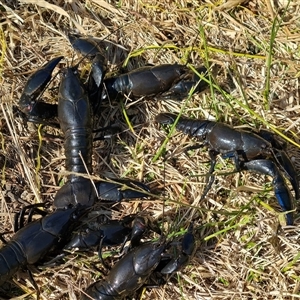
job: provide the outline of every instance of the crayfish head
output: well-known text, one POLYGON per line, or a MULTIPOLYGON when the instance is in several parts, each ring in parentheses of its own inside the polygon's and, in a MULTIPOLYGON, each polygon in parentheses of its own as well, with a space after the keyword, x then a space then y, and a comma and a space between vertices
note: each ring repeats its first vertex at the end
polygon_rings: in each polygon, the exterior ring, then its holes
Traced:
POLYGON ((29 114, 31 111, 34 104, 34 103, 31 98, 33 98, 30 95, 23 93, 19 101, 19 106, 22 112, 26 113, 24 114, 29 114))
POLYGON ((166 243, 162 243, 158 241, 159 242, 155 242, 147 243, 136 248, 135 253, 133 260, 135 268, 135 272, 144 276, 145 275, 151 274, 153 270, 157 267, 161 260, 161 256, 165 249, 166 249, 167 245, 166 243))

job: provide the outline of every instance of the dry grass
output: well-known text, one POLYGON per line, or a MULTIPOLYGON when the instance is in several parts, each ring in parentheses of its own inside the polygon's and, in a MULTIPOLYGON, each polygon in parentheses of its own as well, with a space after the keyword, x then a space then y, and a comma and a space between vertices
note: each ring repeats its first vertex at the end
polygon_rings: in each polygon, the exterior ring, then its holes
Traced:
MULTIPOLYGON (((164 191, 166 198, 164 228, 179 234, 191 221, 195 221, 195 233, 198 243, 196 253, 189 266, 172 278, 164 287, 146 290, 142 299, 269 299, 300 299, 300 271, 299 214, 296 213, 295 227, 284 226, 278 212, 278 205, 268 178, 250 173, 233 174, 226 176, 219 176, 205 200, 199 203, 208 169, 208 156, 206 150, 198 150, 187 155, 184 150, 195 142, 177 131, 167 144, 166 163, 161 156, 153 163, 153 159, 166 137, 166 132, 155 124, 154 119, 157 114, 164 111, 179 112, 194 118, 213 118, 237 126, 246 125, 256 129, 269 127, 282 132, 296 143, 289 146, 289 154, 300 171, 298 143, 300 105, 299 100, 300 40, 300 4, 295 1, 194 1, 137 1, 129 0, 105 2, 101 0, 44 1, 22 0, 18 6, 16 0, 4 0, 0 6, 0 81, 1 108, 0 115, 1 135, 0 164, 2 177, 0 222, 2 230, 11 231, 13 227, 13 214, 25 205, 39 201, 52 201, 61 181, 64 167, 64 155, 62 141, 50 135, 60 133, 45 127, 43 139, 39 141, 37 128, 26 124, 12 109, 17 104, 28 76, 48 60, 63 53, 69 65, 76 56, 63 33, 68 30, 76 30, 81 34, 102 38, 110 34, 108 39, 116 44, 107 50, 108 65, 111 72, 117 72, 130 54, 127 70, 147 64, 184 63, 189 59, 192 65, 219 65, 219 71, 215 84, 229 92, 231 96, 219 92, 213 88, 184 102, 125 101, 124 106, 133 130, 129 130, 120 103, 108 103, 101 116, 103 126, 116 119, 125 132, 111 142, 99 142, 94 145, 94 175, 126 177, 142 180, 160 193, 164 191), (37 170, 38 158, 41 164, 37 170)), ((103 276, 95 267, 102 268, 96 256, 84 253, 70 255, 64 264, 54 268, 48 268, 35 274, 36 281, 41 290, 41 299, 76 299, 82 289, 103 276)), ((155 201, 124 203, 115 209, 115 218, 142 210, 162 222, 162 197, 155 201)), ((25 299, 35 299, 35 292, 26 275, 21 272, 19 281, 13 280, 18 287, 15 294, 25 299)), ((218 173, 233 171, 232 162, 218 160, 218 173)), ((56 102, 57 90, 53 89, 43 95, 45 101, 56 102)), ((7 284, 6 288, 16 286, 7 284)))

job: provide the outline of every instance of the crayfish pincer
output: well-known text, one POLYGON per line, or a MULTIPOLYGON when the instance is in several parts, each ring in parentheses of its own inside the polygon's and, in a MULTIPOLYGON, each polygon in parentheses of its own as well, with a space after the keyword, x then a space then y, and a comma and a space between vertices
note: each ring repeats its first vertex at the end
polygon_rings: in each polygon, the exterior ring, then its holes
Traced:
POLYGON ((80 204, 76 206, 62 209, 58 209, 54 212, 38 220, 32 222, 20 229, 4 247, 0 249, 0 285, 10 279, 17 271, 21 267, 26 267, 27 265, 34 264, 41 260, 45 255, 61 244, 63 248, 64 243, 67 242, 71 232, 77 224, 80 218, 86 212, 80 204))
POLYGON ((293 222, 293 214, 292 210, 294 209, 293 202, 291 198, 290 192, 286 184, 283 176, 278 168, 273 161, 269 160, 261 159, 254 160, 247 162, 241 162, 241 170, 247 170, 257 172, 273 177, 273 181, 272 183, 274 188, 274 192, 277 199, 284 212, 288 212, 286 215, 287 224, 292 226, 293 222))
POLYGON ((57 64, 58 64, 64 56, 60 56, 55 58, 51 60, 38 70, 30 76, 25 86, 19 102, 20 109, 26 114, 28 115, 29 121, 33 122, 37 122, 41 121, 45 119, 49 119, 57 116, 57 106, 55 105, 42 102, 36 102, 37 98, 42 92, 50 81, 52 73, 57 64))
MULTIPOLYGON (((271 142, 265 139, 257 134, 250 131, 246 131, 235 129, 228 125, 223 123, 199 119, 195 120, 169 113, 162 113, 156 116, 156 121, 161 124, 174 124, 177 119, 176 128, 184 133, 196 138, 202 142, 197 148, 207 146, 211 160, 211 163, 207 185, 202 196, 202 200, 205 197, 214 181, 214 176, 213 174, 216 163, 216 158, 219 153, 224 158, 233 158, 237 171, 247 169, 270 175, 274 178, 273 183, 276 197, 280 205, 284 211, 290 211, 293 207, 293 200, 286 186, 281 173, 279 169, 283 169, 289 178, 295 191, 296 198, 299 194, 299 189, 297 175, 288 157, 281 148, 277 149, 273 146, 271 142), (248 162, 257 160, 262 159, 259 164, 255 163, 249 164, 248 162), (275 163, 271 165, 268 160, 271 160, 275 163), (273 165, 278 164, 278 168, 273 165), (281 161, 283 165, 279 164, 281 161)), ((293 214, 291 211, 286 217, 287 225, 293 225, 293 214)))
POLYGON ((84 300, 90 299, 105 300, 120 300, 128 297, 132 297, 137 290, 148 283, 149 278, 156 273, 168 276, 182 269, 189 261, 190 256, 194 253, 195 243, 193 232, 193 228, 191 225, 188 231, 183 238, 181 248, 181 252, 175 259, 171 254, 165 251, 170 248, 171 241, 170 243, 166 242, 164 237, 162 236, 159 241, 145 243, 134 248, 115 264, 104 282, 99 281, 92 284, 82 295, 81 299, 84 300))

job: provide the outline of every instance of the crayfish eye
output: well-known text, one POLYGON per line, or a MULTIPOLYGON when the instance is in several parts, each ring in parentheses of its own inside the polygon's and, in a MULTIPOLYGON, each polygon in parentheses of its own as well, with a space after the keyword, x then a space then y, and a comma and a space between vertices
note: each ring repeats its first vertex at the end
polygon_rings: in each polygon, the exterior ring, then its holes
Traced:
POLYGON ((272 152, 271 149, 272 146, 271 145, 267 143, 263 143, 261 146, 261 149, 265 151, 263 152, 270 153, 272 152))
POLYGON ((30 113, 33 109, 36 104, 35 101, 31 100, 29 104, 24 107, 23 112, 28 113, 30 113))
POLYGON ((23 111, 26 112, 26 113, 31 111, 32 109, 32 104, 31 106, 30 104, 26 106, 23 111))

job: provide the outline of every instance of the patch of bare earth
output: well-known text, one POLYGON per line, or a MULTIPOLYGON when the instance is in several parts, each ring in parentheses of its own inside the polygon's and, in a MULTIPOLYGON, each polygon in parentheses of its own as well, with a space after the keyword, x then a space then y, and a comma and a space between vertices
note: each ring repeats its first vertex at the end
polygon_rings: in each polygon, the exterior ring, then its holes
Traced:
MULTIPOLYGON (((123 101, 125 114, 120 102, 106 103, 101 111, 101 127, 116 122, 124 131, 112 140, 95 142, 93 152, 94 175, 100 177, 125 177, 145 181, 158 195, 146 201, 124 202, 114 207, 98 205, 97 209, 104 210, 114 218, 121 218, 128 214, 141 213, 147 214, 158 220, 164 230, 180 236, 190 223, 194 222, 197 249, 188 266, 174 276, 162 287, 143 290, 142 299, 300 299, 299 283, 300 273, 299 212, 295 212, 295 226, 286 226, 272 187, 272 178, 248 172, 233 173, 234 163, 218 158, 215 182, 204 200, 200 201, 209 167, 207 149, 185 151, 197 141, 175 131, 167 144, 165 155, 153 160, 169 132, 155 123, 155 116, 162 112, 180 112, 192 118, 213 119, 236 126, 247 126, 253 128, 275 128, 296 143, 288 145, 288 154, 299 172, 300 166, 298 142, 300 105, 299 101, 300 41, 300 4, 295 1, 192 1, 175 0, 171 1, 105 1, 99 0, 81 1, 77 0, 63 1, 5 0, 0 2, 0 94, 1 98, 0 123, 1 128, 0 165, 1 170, 0 217, 1 231, 13 231, 13 214, 26 205, 38 202, 52 201, 64 178, 64 150, 60 131, 46 126, 40 140, 37 126, 27 123, 15 109, 29 75, 52 58, 61 55, 65 57, 59 68, 79 61, 80 57, 73 50, 66 37, 66 32, 75 31, 84 36, 103 38, 111 42, 105 51, 109 75, 119 73, 127 56, 132 55, 124 69, 129 70, 146 65, 189 63, 194 66, 217 66, 218 72, 210 79, 214 84, 204 92, 182 102, 145 99, 123 101), (224 90, 231 95, 223 94, 219 90, 224 90)), ((63 262, 54 267, 33 267, 34 278, 40 289, 42 299, 79 299, 80 292, 93 282, 105 277, 108 272, 101 264, 95 251, 70 253, 63 262)), ((19 299, 36 299, 36 293, 26 272, 21 270, 0 292, 19 299)), ((43 95, 43 101, 56 103, 59 75, 43 95)), ((119 259, 113 256, 106 260, 111 265, 119 259)), ((80 67, 88 69, 89 65, 85 62, 80 67)))

